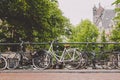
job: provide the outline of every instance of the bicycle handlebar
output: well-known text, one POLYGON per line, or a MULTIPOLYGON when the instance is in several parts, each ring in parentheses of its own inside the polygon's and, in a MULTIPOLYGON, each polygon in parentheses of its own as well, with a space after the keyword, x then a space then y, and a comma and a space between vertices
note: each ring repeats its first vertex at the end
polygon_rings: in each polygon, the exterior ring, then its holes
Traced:
POLYGON ((55 44, 53 43, 58 44, 58 41, 60 41, 56 39, 51 41, 50 40, 50 44, 55 44))

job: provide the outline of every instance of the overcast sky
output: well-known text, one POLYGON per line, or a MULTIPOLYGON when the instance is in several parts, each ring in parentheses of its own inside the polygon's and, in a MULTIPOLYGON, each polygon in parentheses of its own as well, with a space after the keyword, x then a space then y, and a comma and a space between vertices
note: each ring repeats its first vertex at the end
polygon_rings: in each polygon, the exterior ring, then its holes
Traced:
POLYGON ((101 5, 102 6, 106 9, 111 9, 112 8, 113 9, 115 7, 110 5, 116 0, 58 0, 60 9, 62 10, 64 16, 65 16, 70 19, 71 23, 74 25, 79 24, 82 19, 85 20, 83 19, 88 19, 92 21, 92 9, 95 4, 98 8, 99 2, 101 5))

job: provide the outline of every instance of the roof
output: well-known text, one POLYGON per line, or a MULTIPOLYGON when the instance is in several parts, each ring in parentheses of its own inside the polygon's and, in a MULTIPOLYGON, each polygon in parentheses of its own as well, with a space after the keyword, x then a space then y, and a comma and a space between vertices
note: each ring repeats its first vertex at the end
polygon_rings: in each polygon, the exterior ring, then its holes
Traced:
POLYGON ((99 15, 100 17, 101 14, 104 10, 105 9, 101 6, 99 6, 99 8, 97 10, 97 15, 99 15))
POLYGON ((102 22, 102 26, 106 29, 110 27, 109 25, 111 24, 111 20, 115 17, 115 11, 110 9, 105 9, 103 13, 102 22))

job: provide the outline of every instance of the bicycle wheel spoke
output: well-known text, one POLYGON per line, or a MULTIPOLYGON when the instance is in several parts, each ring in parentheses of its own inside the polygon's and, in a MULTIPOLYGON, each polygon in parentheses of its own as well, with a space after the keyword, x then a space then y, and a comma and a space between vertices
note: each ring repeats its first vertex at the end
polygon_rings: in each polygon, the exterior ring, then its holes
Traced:
POLYGON ((51 63, 51 61, 50 56, 49 56, 46 54, 43 55, 38 57, 35 57, 32 61, 34 67, 38 69, 44 69, 48 68, 51 63))
POLYGON ((19 60, 16 58, 10 58, 8 59, 7 60, 7 64, 8 62, 7 68, 9 69, 13 69, 17 68, 19 64, 19 60))

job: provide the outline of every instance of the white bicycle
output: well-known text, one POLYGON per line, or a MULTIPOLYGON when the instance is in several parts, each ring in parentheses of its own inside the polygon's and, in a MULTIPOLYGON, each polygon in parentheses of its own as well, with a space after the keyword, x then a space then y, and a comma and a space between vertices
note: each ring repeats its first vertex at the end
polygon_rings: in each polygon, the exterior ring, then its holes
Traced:
POLYGON ((82 55, 79 51, 78 52, 76 48, 67 48, 67 46, 65 46, 63 51, 58 53, 55 53, 57 52, 53 50, 53 45, 56 41, 55 40, 51 42, 50 46, 48 51, 44 51, 44 53, 40 55, 42 56, 37 58, 36 58, 33 60, 34 66, 38 68, 39 69, 44 69, 48 68, 52 65, 57 64, 55 63, 62 64, 68 69, 75 69, 79 68, 79 67, 81 63, 82 55))

